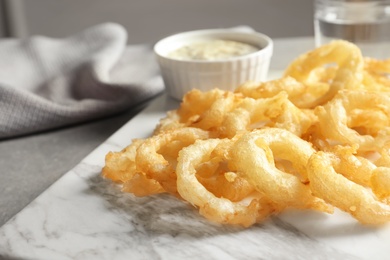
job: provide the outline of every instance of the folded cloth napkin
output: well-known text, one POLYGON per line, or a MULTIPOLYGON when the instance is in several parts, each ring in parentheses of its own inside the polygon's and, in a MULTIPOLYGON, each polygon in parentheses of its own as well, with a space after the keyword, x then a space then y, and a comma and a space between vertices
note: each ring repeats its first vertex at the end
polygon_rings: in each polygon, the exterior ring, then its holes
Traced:
POLYGON ((125 29, 117 24, 108 23, 93 27, 71 37, 63 39, 55 39, 37 36, 26 40, 14 39, 6 39, 0 40, 0 139, 31 133, 77 123, 113 114, 127 109, 160 93, 163 89, 163 85, 153 53, 150 45, 126 46, 127 34, 125 29))

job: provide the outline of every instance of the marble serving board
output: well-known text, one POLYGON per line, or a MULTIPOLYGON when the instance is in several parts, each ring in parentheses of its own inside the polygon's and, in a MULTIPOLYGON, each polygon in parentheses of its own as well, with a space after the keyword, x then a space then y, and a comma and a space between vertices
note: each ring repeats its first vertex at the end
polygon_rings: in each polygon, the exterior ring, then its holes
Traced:
POLYGON ((332 215, 309 211, 291 211, 272 217, 263 223, 246 228, 219 225, 208 221, 198 214, 197 210, 180 200, 166 194, 140 198, 121 192, 118 186, 100 176, 106 152, 119 150, 130 143, 131 139, 149 136, 160 118, 165 115, 165 111, 176 108, 179 103, 164 95, 159 97, 145 110, 131 120, 23 210, 0 228, 0 258, 11 259, 139 259, 371 259, 386 259, 390 257, 390 225, 375 228, 362 226, 347 214, 337 211, 332 215))

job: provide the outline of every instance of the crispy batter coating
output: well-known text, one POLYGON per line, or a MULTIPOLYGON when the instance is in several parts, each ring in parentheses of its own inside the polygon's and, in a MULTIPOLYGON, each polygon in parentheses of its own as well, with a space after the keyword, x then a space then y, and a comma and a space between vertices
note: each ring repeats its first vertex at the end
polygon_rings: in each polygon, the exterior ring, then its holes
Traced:
POLYGON ((288 208, 309 209, 330 213, 337 207, 349 213, 361 223, 374 225, 386 223, 390 218, 390 60, 377 60, 363 57, 358 47, 349 42, 338 40, 303 54, 291 62, 281 78, 265 82, 247 82, 232 92, 215 89, 203 92, 195 89, 185 95, 179 108, 168 112, 166 117, 161 119, 152 136, 143 140, 135 140, 121 151, 108 153, 102 175, 120 184, 124 192, 130 192, 137 196, 145 196, 163 192, 167 192, 199 209, 199 213, 211 221, 248 227, 288 208))

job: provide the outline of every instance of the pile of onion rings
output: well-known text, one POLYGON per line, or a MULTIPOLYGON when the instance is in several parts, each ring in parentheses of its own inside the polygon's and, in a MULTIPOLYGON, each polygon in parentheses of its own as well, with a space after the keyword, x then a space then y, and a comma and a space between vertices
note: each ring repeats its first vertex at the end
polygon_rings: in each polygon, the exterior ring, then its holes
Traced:
POLYGON ((102 175, 120 184, 123 191, 142 196, 166 192, 196 207, 201 215, 212 221, 225 224, 236 224, 248 227, 288 208, 311 209, 332 214, 335 207, 349 213, 363 224, 377 225, 389 222, 390 216, 390 60, 376 60, 363 57, 358 47, 349 42, 338 40, 322 46, 300 56, 289 65, 280 79, 264 82, 248 82, 240 86, 233 92, 216 89, 204 92, 194 89, 185 95, 179 108, 168 112, 156 127, 152 136, 148 138, 135 140, 121 152, 108 152, 102 175))

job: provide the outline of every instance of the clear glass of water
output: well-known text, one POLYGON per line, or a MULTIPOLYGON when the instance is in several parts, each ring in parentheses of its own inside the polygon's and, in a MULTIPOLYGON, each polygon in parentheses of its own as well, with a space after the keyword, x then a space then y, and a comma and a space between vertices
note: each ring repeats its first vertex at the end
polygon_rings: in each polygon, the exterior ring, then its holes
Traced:
POLYGON ((341 39, 355 43, 361 49, 364 56, 380 59, 385 59, 390 58, 390 0, 315 0, 314 24, 315 30, 315 41, 317 46, 327 43, 332 40, 341 39))

